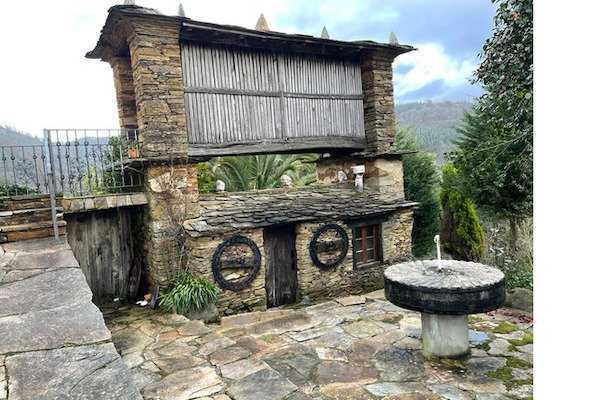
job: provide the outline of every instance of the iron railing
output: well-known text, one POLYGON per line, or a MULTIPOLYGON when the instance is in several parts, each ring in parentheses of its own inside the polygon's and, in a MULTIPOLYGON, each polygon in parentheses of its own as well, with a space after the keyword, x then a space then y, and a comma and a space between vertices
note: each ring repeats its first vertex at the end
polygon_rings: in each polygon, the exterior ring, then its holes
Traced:
POLYGON ((0 146, 0 195, 49 194, 53 185, 57 193, 66 196, 83 196, 112 193, 117 193, 139 187, 143 184, 143 176, 135 161, 139 160, 138 132, 134 129, 52 129, 44 131, 44 141, 39 144, 23 146, 0 146))

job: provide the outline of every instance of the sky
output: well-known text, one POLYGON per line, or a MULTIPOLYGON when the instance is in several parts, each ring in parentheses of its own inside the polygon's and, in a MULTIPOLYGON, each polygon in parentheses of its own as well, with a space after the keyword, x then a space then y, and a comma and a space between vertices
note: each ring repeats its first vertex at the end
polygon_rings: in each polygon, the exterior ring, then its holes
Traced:
MULTIPOLYGON (((371 40, 387 43, 393 30, 400 42, 420 49, 400 56, 394 62, 395 102, 419 101, 470 100, 481 94, 479 87, 468 83, 478 63, 477 56, 485 40, 492 32, 495 7, 489 0, 322 0, 241 1, 225 0, 214 1, 184 0, 136 0, 137 5, 153 8, 167 15, 176 15, 181 1, 187 17, 200 21, 254 28, 259 15, 263 12, 272 31, 320 36, 322 27, 326 26, 331 38, 339 40, 371 40)), ((22 131, 41 136, 43 129, 80 128, 118 128, 117 108, 111 68, 108 63, 84 58, 85 53, 94 48, 111 6, 122 4, 122 0, 30 0, 26 2, 4 1, 0 2, 0 125, 7 125, 22 131)))

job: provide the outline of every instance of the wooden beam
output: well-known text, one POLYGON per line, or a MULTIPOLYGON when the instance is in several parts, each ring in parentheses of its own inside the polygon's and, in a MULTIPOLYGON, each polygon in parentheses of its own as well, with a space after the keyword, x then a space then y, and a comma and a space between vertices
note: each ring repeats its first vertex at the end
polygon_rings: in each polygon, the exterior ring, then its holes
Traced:
POLYGON ((324 149, 340 150, 345 149, 362 149, 366 148, 366 139, 362 138, 346 137, 325 137, 318 137, 290 138, 284 140, 269 140, 249 142, 234 142, 214 144, 188 144, 188 152, 190 157, 213 156, 220 156, 250 154, 297 153, 301 153, 320 152, 324 149))

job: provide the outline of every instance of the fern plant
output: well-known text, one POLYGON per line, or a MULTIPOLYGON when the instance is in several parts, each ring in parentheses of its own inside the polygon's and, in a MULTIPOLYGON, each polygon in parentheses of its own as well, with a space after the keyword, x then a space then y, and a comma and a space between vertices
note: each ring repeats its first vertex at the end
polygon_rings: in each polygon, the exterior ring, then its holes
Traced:
POLYGON ((161 307, 168 311, 173 311, 178 314, 185 315, 192 311, 202 311, 212 304, 216 303, 218 294, 220 290, 216 285, 199 278, 194 277, 186 272, 181 272, 175 279, 170 290, 162 296, 159 303, 161 307))

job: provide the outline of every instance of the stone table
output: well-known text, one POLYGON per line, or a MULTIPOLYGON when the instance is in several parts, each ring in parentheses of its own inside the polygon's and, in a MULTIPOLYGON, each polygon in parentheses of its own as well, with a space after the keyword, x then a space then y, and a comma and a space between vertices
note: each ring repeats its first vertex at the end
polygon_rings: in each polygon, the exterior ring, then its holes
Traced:
POLYGON ((439 269, 437 260, 403 262, 388 267, 384 273, 385 291, 386 298, 395 305, 421 313, 423 350, 426 356, 445 357, 458 357, 468 354, 470 350, 468 332, 468 314, 483 313, 499 308, 505 300, 505 291, 504 274, 496 268, 478 263, 449 260, 442 260, 439 269))

